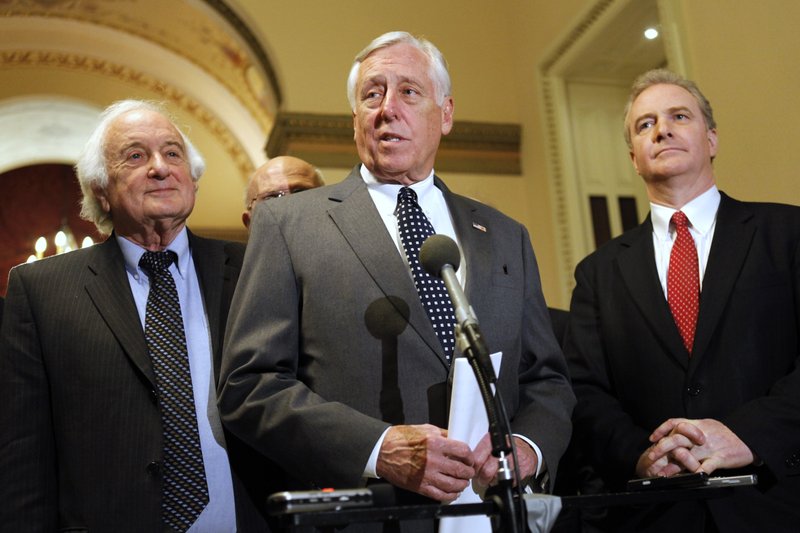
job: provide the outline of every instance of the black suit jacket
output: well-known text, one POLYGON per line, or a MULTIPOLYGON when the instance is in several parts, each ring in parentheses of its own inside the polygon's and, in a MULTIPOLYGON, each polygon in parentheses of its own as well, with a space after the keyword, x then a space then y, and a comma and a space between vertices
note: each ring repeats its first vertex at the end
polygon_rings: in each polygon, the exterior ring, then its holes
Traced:
POLYGON ((720 531, 791 530, 800 522, 800 340, 800 208, 775 204, 743 203, 722 195, 715 231, 703 282, 697 330, 692 356, 684 349, 656 272, 650 220, 597 250, 578 265, 565 350, 579 403, 574 414, 575 440, 588 445, 588 454, 610 488, 619 490, 626 479, 634 477, 636 461, 649 444, 647 435, 669 417, 712 418, 720 420, 738 435, 765 464, 756 470, 760 478, 759 488, 739 489, 734 497, 677 505, 670 511, 640 516, 627 510, 642 531, 649 522, 658 531, 670 524, 688 531, 702 530, 705 504, 720 531))
MULTIPOLYGON (((155 379, 144 336, 124 266, 124 258, 114 237, 96 246, 14 268, 10 273, 6 312, 0 342, 0 531, 160 531, 161 480, 157 464, 163 455, 161 420, 155 397, 155 379)), ((235 283, 237 266, 228 264, 223 242, 190 236, 190 243, 208 317, 215 368, 219 367, 223 329, 221 314, 228 304, 222 300, 224 285, 235 283)), ((233 472, 240 531, 262 531, 262 521, 233 472)))

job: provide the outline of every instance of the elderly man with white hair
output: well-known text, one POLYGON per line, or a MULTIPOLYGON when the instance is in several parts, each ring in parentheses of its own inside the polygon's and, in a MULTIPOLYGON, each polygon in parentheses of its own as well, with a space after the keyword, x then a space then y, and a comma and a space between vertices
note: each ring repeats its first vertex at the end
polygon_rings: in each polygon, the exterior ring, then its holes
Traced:
POLYGON ((264 531, 264 526, 232 466, 244 458, 230 453, 237 444, 224 434, 216 407, 215 372, 219 362, 227 303, 223 301, 224 286, 237 278, 228 257, 232 244, 193 236, 184 225, 194 206, 197 183, 205 168, 202 157, 158 104, 128 99, 107 107, 76 166, 83 193, 82 215, 111 237, 101 244, 12 269, 0 342, 0 527, 5 531, 264 531))

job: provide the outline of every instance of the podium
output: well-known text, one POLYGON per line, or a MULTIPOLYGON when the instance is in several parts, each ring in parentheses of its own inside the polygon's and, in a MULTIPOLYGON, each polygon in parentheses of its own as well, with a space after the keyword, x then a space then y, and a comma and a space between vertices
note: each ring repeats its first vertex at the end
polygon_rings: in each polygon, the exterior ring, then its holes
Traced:
MULTIPOLYGON (((525 495, 522 503, 526 506, 528 518, 527 527, 534 533, 548 533, 562 508, 586 508, 650 504, 727 497, 738 487, 754 485, 756 480, 733 484, 717 483, 713 485, 690 488, 681 488, 559 497, 535 494, 525 495)), ((377 523, 476 515, 495 516, 498 512, 497 506, 491 501, 472 504, 452 505, 429 504, 376 507, 353 507, 320 511, 280 513, 279 522, 281 527, 294 533, 333 532, 336 528, 355 523, 377 523)), ((729 478, 714 478, 723 481, 729 478)))

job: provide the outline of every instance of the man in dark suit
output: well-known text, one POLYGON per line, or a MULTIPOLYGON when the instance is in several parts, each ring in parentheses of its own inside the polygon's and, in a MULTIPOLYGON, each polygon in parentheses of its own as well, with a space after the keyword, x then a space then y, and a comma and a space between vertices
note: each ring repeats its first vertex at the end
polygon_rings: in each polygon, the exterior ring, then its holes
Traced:
POLYGON ((227 428, 282 466, 296 487, 355 487, 376 476, 398 487, 441 501, 452 501, 474 478, 485 485, 495 476, 497 461, 489 457, 490 445, 486 438, 474 450, 446 435, 448 359, 454 355, 440 341, 418 295, 398 234, 395 206, 402 187, 411 187, 435 231, 458 239, 466 268, 466 293, 473 305, 490 350, 504 352, 498 384, 512 419, 523 478, 554 476, 570 432, 569 418, 574 400, 566 375, 565 363, 551 329, 541 290, 536 262, 526 228, 491 208, 451 192, 432 170, 440 137, 451 130, 453 105, 448 74, 441 53, 430 43, 400 31, 381 36, 357 56, 348 84, 354 120, 355 138, 362 163, 341 183, 259 205, 255 211, 247 253, 231 309, 220 393, 220 410, 227 428))
POLYGON ((230 467, 240 458, 230 457, 216 407, 215 380, 224 328, 220 317, 229 303, 222 301, 224 286, 236 278, 238 266, 228 260, 232 244, 193 236, 184 225, 195 203, 196 183, 205 168, 202 157, 157 105, 129 99, 109 106, 76 165, 84 196, 82 215, 111 237, 101 244, 12 269, 0 344, 0 528, 4 531, 237 531, 264 531, 263 521, 230 467), (153 322, 157 317, 151 305, 157 273, 139 260, 151 253, 175 260, 160 279, 172 277, 178 318, 175 328, 153 322), (183 448, 193 449, 200 474, 195 485, 202 494, 195 512, 185 515, 178 508, 189 504, 175 475, 180 452, 167 427, 185 422, 183 448), (183 393, 189 415, 177 421, 166 412, 179 409, 174 398, 183 393), (164 337, 180 336, 173 351, 154 340, 159 330, 164 337))
POLYGON ((800 215, 800 207, 736 201, 717 190, 712 162, 717 152, 717 131, 710 105, 695 84, 663 69, 646 73, 635 82, 626 111, 625 130, 633 164, 643 178, 651 203, 651 214, 643 224, 597 250, 578 265, 565 350, 578 400, 574 420, 576 441, 588 445, 588 453, 610 489, 620 490, 626 479, 700 471, 719 476, 741 471, 758 474, 758 487, 737 489, 731 497, 612 511, 611 531, 663 531, 680 527, 682 531, 795 531, 800 517, 800 215))

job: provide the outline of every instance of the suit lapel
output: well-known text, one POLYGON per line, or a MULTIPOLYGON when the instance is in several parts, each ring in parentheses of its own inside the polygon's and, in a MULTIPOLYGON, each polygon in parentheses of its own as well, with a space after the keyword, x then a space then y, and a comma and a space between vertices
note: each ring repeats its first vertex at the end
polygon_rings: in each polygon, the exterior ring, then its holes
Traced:
POLYGON ((697 329, 692 359, 697 363, 707 347, 726 306, 749 250, 756 230, 755 225, 750 221, 752 214, 743 203, 734 200, 721 192, 721 197, 713 239, 702 287, 697 329))
POLYGON ((460 197, 450 192, 448 188, 436 177, 436 184, 443 192, 450 212, 467 267, 465 293, 469 301, 483 301, 492 286, 492 273, 491 238, 490 233, 492 229, 490 224, 477 208, 467 203, 460 197))
POLYGON ((649 218, 636 229, 622 236, 619 245, 623 247, 616 260, 622 278, 633 300, 649 325, 654 335, 666 346, 667 350, 685 369, 688 365, 688 354, 684 346, 661 287, 655 263, 652 239, 652 224, 649 218))
POLYGON ((86 283, 85 288, 89 296, 124 351, 134 365, 155 388, 155 378, 148 353, 145 339, 138 313, 131 291, 125 268, 124 259, 113 234, 103 243, 95 246, 86 267, 95 275, 86 283))
MULTIPOLYGON (((408 304, 409 324, 445 365, 446 360, 440 343, 421 303, 409 271, 395 245, 386 233, 384 224, 356 167, 346 180, 338 185, 331 187, 330 200, 337 203, 328 210, 329 215, 370 276, 386 296, 395 296, 408 304)), ((405 310, 397 308, 400 314, 405 315, 405 310)))

